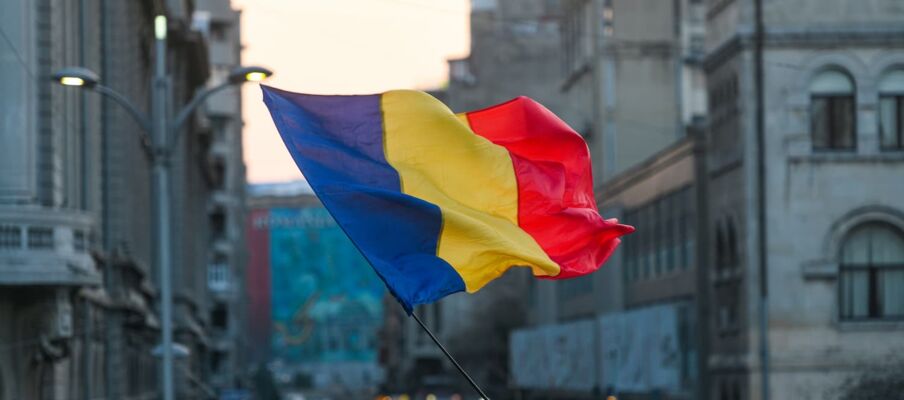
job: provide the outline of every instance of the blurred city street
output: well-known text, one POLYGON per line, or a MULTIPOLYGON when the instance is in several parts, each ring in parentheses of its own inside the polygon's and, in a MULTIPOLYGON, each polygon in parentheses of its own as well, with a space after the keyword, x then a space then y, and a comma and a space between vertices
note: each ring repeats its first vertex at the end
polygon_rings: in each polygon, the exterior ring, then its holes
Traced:
MULTIPOLYGON (((904 0, 0 0, 0 338, 0 400, 358 400, 482 400, 469 378, 494 400, 904 400, 904 0), (607 259, 598 272, 559 281, 519 264, 475 293, 459 292, 407 312, 401 296, 352 234, 358 224, 340 220, 327 194, 301 174, 298 154, 264 103, 261 86, 317 95, 370 95, 396 89, 422 90, 448 107, 467 125, 474 112, 524 95, 546 107, 586 141, 593 172, 585 185, 599 215, 635 227, 634 233, 612 237, 607 259)), ((578 190, 557 180, 540 189, 578 198, 578 190)), ((464 174, 462 165, 430 159, 445 174, 464 174)), ((349 175, 364 174, 354 159, 340 160, 349 175)), ((388 207, 367 206, 367 215, 393 216, 388 207)), ((515 224, 521 224, 522 197, 515 197, 515 224)), ((378 107, 384 141, 388 111, 378 107)), ((540 126, 527 112, 518 120, 527 126, 540 126)), ((377 236, 402 237, 392 226, 377 236)), ((513 179, 518 193, 536 194, 513 179)), ((329 158, 328 143, 314 157, 329 158)), ((548 236, 580 235, 558 229, 548 236)), ((380 156, 390 164, 386 142, 380 156)), ((349 119, 355 133, 364 125, 349 119)))

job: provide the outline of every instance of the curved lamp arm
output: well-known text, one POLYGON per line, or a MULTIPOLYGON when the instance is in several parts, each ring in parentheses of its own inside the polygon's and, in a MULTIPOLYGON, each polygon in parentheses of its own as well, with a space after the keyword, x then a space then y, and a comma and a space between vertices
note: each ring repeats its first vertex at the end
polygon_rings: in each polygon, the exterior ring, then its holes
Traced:
POLYGON ((172 139, 167 150, 167 154, 171 154, 178 144, 181 137, 182 126, 188 118, 202 102, 212 95, 236 84, 237 83, 228 81, 216 86, 197 92, 190 102, 184 106, 177 116, 173 120, 168 128, 170 132, 174 132, 172 139))
POLYGON ((151 127, 149 120, 125 97, 112 89, 101 84, 94 84, 90 89, 102 95, 110 98, 124 108, 139 125, 143 131, 138 133, 146 152, 150 152, 151 140, 150 142, 149 134, 151 127))
POLYGON ((151 128, 148 119, 127 99, 122 95, 108 87, 100 84, 97 84, 90 88, 92 90, 110 98, 126 109, 132 117, 140 126, 144 132, 145 137, 151 128))

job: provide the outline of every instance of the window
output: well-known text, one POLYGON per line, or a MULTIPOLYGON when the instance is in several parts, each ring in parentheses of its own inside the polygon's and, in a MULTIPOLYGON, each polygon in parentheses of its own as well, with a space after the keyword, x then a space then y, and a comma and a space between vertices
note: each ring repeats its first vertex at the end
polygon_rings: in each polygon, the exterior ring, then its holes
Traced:
MULTIPOLYGON (((624 247, 624 258, 625 262, 624 275, 625 282, 630 283, 637 279, 638 241, 633 239, 632 235, 623 239, 624 247)), ((628 224, 637 224, 636 212, 627 211, 624 215, 624 221, 628 224)))
POLYGON ((27 230, 27 244, 29 249, 54 249, 54 233, 52 228, 46 227, 29 227, 27 230))
POLYGON ((682 270, 690 267, 694 262, 694 253, 696 242, 695 208, 694 203, 694 197, 690 187, 682 190, 681 195, 682 199, 681 216, 681 221, 680 225, 681 231, 680 237, 683 238, 683 242, 681 260, 682 270))
POLYGON ((692 265, 695 234, 692 188, 689 186, 662 196, 642 206, 625 212, 623 221, 638 228, 637 233, 625 239, 625 282, 631 282, 654 278, 672 273, 678 269, 685 269, 692 265))
POLYGON ((717 223, 715 238, 715 258, 717 270, 734 269, 739 265, 738 245, 736 236, 735 227, 733 221, 730 217, 726 217, 723 222, 717 223))
POLYGON ((715 246, 716 244, 715 253, 716 269, 721 270, 727 265, 726 258, 727 252, 725 236, 721 223, 717 223, 715 237, 715 246))
POLYGON ((667 214, 666 206, 664 199, 660 199, 654 203, 654 217, 653 215, 654 232, 653 257, 654 255, 653 268, 653 276, 656 277, 662 274, 665 263, 665 246, 666 242, 665 237, 664 220, 667 214))
POLYGON ((22 245, 21 227, 13 225, 0 225, 0 249, 19 249, 22 245))
POLYGON ((739 264, 738 245, 733 221, 729 219, 726 225, 726 256, 727 265, 732 268, 736 268, 739 264))
POLYGON ((852 80, 843 72, 836 70, 828 70, 819 74, 810 85, 811 103, 811 128, 813 147, 817 149, 853 149, 855 145, 855 92, 852 80))
POLYGON ((225 330, 228 326, 228 314, 226 306, 221 303, 217 303, 211 313, 211 322, 212 326, 218 329, 225 330))
POLYGON ((563 306, 564 306, 564 302, 593 292, 593 275, 587 275, 558 282, 556 288, 557 296, 563 306))
POLYGON ((901 232, 889 225, 880 223, 868 223, 852 230, 843 244, 840 255, 841 263, 840 268, 841 318, 846 319, 881 319, 904 318, 904 237, 901 232))
POLYGON ((896 69, 885 75, 881 80, 879 84, 879 116, 880 144, 882 149, 889 150, 904 150, 904 69, 896 69))
POLYGON ((231 276, 228 263, 224 260, 219 258, 208 266, 208 288, 213 291, 220 292, 228 291, 231 286, 231 276))

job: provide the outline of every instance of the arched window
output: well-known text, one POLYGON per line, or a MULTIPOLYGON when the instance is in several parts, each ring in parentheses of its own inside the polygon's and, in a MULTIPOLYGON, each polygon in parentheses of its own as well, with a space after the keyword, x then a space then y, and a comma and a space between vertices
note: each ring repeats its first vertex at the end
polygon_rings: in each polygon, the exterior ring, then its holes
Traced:
POLYGON ((878 223, 868 223, 859 226, 850 232, 843 243, 840 254, 841 264, 840 290, 841 294, 841 318, 846 319, 885 319, 904 318, 904 237, 901 232, 888 224, 878 223))
POLYGON ((899 68, 886 73, 880 81, 879 86, 879 117, 880 143, 882 148, 888 150, 900 150, 904 149, 904 68, 899 68))
POLYGON ((814 149, 852 149, 856 146, 855 135, 855 90, 853 82, 847 74, 838 70, 827 70, 818 74, 811 83, 810 88, 811 104, 810 108, 812 141, 814 149))

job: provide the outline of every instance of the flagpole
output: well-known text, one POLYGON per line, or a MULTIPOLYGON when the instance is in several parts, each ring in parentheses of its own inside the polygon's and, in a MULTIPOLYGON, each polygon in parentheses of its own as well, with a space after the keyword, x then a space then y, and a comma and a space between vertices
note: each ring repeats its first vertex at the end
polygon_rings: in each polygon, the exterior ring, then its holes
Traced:
POLYGON ((478 392, 484 400, 490 400, 490 399, 477 384, 461 366, 440 342, 436 336, 432 332, 419 318, 413 311, 410 315, 422 328, 458 370, 467 380, 472 387, 478 392))

